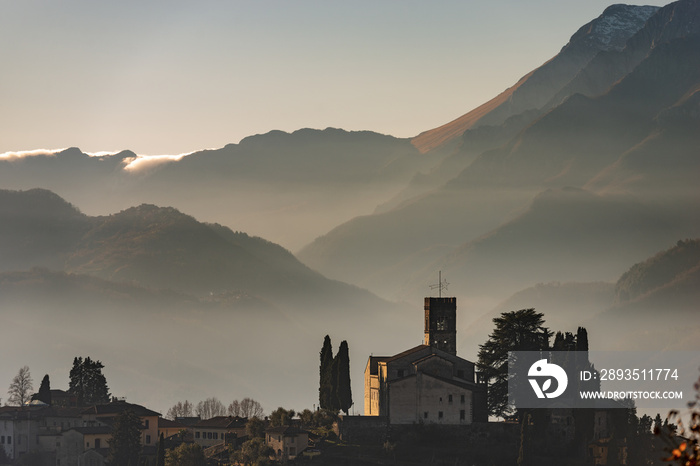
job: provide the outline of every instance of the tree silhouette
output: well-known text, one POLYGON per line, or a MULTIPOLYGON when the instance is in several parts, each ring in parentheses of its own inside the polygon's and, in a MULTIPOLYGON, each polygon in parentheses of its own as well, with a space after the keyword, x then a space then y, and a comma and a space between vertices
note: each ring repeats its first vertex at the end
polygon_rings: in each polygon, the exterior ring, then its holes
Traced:
POLYGON ((109 454, 107 462, 108 466, 138 466, 139 464, 141 449, 141 432, 142 424, 140 418, 130 410, 125 410, 116 416, 113 426, 112 437, 109 442, 109 454))
POLYGON ((324 341, 322 349, 320 353, 320 371, 319 394, 319 405, 321 409, 333 409, 333 375, 332 371, 333 359, 333 354, 330 336, 326 335, 324 341))
POLYGON ((539 351, 548 349, 551 333, 544 325, 543 314, 537 312, 533 309, 524 309, 522 310, 502 313, 499 317, 494 318, 495 329, 486 342, 479 347, 478 360, 478 366, 489 383, 489 387, 487 400, 489 414, 499 417, 503 417, 512 413, 514 408, 508 404, 508 351, 539 351))
POLYGON ((159 439, 158 446, 158 450, 156 462, 156 466, 165 466, 165 460, 166 454, 165 456, 164 434, 161 432, 159 439))
POLYGON ((30 396, 33 389, 33 381, 28 366, 23 366, 18 373, 13 379, 8 390, 9 397, 8 398, 8 404, 12 405, 23 406, 26 402, 30 400, 30 396))
POLYGON ((109 402, 110 396, 105 376, 101 373, 104 366, 100 361, 94 361, 89 358, 76 357, 69 375, 70 379, 69 384, 69 392, 77 397, 78 406, 84 406, 109 402))
POLYGON ((52 404, 51 392, 49 375, 47 373, 42 380, 38 393, 34 398, 45 403, 48 405, 52 404))
POLYGON ((352 399, 350 375, 349 351, 347 342, 345 340, 341 342, 338 353, 336 356, 337 364, 335 364, 336 373, 335 375, 337 404, 337 408, 348 414, 349 410, 352 405, 352 399))

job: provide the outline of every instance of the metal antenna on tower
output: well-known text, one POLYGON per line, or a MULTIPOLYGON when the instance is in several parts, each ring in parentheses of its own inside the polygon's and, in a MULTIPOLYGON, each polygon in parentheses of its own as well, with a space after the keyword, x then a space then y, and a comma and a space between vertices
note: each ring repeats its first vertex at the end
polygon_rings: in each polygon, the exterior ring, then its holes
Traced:
POLYGON ((439 296, 441 299, 441 293, 443 289, 447 291, 449 283, 445 280, 442 280, 441 275, 441 271, 439 271, 439 279, 437 284, 433 284, 429 286, 431 290, 438 289, 439 291, 439 296))

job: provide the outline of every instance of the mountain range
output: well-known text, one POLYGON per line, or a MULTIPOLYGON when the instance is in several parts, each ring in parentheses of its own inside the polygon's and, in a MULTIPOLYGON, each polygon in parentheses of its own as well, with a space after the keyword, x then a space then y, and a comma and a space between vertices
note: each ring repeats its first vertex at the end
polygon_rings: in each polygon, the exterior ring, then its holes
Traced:
MULTIPOLYGON (((524 121, 524 128, 474 157, 470 131, 464 132, 461 143, 444 161, 452 172, 463 159, 465 168, 446 180, 439 166, 443 185, 402 199, 399 203, 380 212, 350 220, 315 240, 298 253, 303 261, 328 276, 365 286, 389 298, 406 297, 406 289, 437 275, 444 265, 483 277, 472 288, 462 272, 452 279, 465 297, 481 291, 481 284, 490 278, 494 288, 503 280, 530 264, 535 281, 565 279, 609 279, 622 273, 635 254, 639 260, 679 238, 696 236, 700 230, 696 176, 700 168, 697 93, 700 82, 698 1, 675 2, 652 13, 640 27, 621 50, 605 48, 581 58, 579 71, 566 83, 551 86, 554 90, 577 89, 584 76, 602 76, 595 86, 607 89, 597 96, 574 92, 556 105, 528 109, 515 117, 524 121), (556 270, 539 273, 537 264, 558 261, 561 243, 569 243, 566 259, 556 270), (590 267, 593 258, 605 256, 606 267, 590 267), (600 71, 610 60, 619 65, 606 74, 600 71), (535 215, 537 231, 523 224, 535 215), (620 220, 606 228, 606 222, 614 216, 620 220), (508 237, 506 249, 496 239, 508 237), (532 246, 552 242, 552 249, 532 246), (480 260, 474 248, 485 251, 480 260), (628 223, 621 220, 629 216, 637 219, 628 223), (589 204, 582 199, 598 199, 589 204)), ((583 40, 596 32, 595 24, 630 8, 646 14, 653 10, 641 6, 608 8, 602 16, 576 33, 559 55, 522 80, 522 84, 547 71, 585 44, 602 44, 605 40, 583 40)), ((528 283, 512 283, 512 292, 528 283)))

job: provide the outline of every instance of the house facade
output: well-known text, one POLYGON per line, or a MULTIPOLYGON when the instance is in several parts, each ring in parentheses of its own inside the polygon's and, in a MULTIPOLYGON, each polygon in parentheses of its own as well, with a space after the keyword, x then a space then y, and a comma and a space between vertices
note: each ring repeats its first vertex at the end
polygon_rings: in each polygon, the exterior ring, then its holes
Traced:
POLYGON ((60 434, 63 429, 82 425, 81 409, 72 408, 64 408, 38 404, 33 406, 15 407, 0 407, 0 447, 4 449, 9 458, 14 460, 19 459, 23 454, 38 452, 48 459, 44 462, 53 464, 52 457, 60 440, 60 434))
POLYGON ((217 416, 212 418, 200 421, 191 427, 194 434, 194 442, 205 448, 220 444, 227 442, 227 436, 231 436, 242 437, 246 435, 245 430, 247 419, 235 416, 217 416))
POLYGON ((153 447, 157 445, 158 439, 158 420, 161 414, 136 404, 128 403, 122 400, 115 400, 106 404, 96 405, 82 411, 83 426, 88 427, 93 427, 103 425, 110 425, 117 416, 127 410, 132 411, 135 415, 139 417, 142 423, 142 433, 141 444, 145 447, 153 447))
POLYGON ((366 416, 385 416, 390 424, 431 423, 457 425, 487 421, 486 384, 478 382, 474 363, 456 356, 456 298, 426 297, 424 306, 425 316, 424 344, 415 347, 393 356, 370 356, 365 369, 365 389, 364 412, 366 416))
POLYGON ((308 447, 308 441, 309 437, 308 432, 294 426, 282 426, 280 427, 271 427, 266 430, 266 444, 273 449, 278 460, 284 461, 293 459, 308 447))

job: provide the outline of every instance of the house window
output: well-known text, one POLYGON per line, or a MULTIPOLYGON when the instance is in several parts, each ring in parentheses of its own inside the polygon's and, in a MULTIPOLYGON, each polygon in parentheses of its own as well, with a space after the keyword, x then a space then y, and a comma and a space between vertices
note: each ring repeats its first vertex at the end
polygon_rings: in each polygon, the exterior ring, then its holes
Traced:
POLYGON ((95 448, 97 449, 101 448, 101 439, 97 438, 96 440, 95 438, 95 448))
POLYGON ((89 449, 90 447, 90 442, 86 442, 86 448, 89 449))
POLYGON ((428 412, 424 412, 424 419, 427 419, 428 417, 428 412))
POLYGON ((294 447, 290 447, 289 450, 289 455, 292 456, 296 456, 296 448, 294 447))
POLYGON ((444 412, 440 411, 438 413, 438 418, 441 419, 443 418, 443 413, 444 412))
POLYGON ((145 442, 148 446, 151 442, 151 437, 150 435, 146 435, 146 442, 145 442))
POLYGON ((465 396, 466 395, 462 394, 460 400, 461 404, 464 404, 465 402, 465 396))
POLYGON ((465 410, 460 410, 460 421, 464 421, 465 419, 465 410))
POLYGON ((449 396, 448 394, 448 403, 450 403, 450 405, 453 401, 453 397, 451 393, 449 396))
POLYGON ((218 440, 218 433, 215 432, 213 435, 213 438, 216 440, 218 440))
POLYGON ((290 443, 295 443, 295 437, 291 437, 290 439, 290 443))
POLYGON ((195 438, 199 439, 200 437, 200 431, 196 431, 195 434, 195 438))
POLYGON ((0 444, 5 444, 5 436, 1 436, 0 439, 0 444))
POLYGON ((207 434, 207 438, 210 439, 214 438, 213 437, 213 436, 212 432, 208 432, 207 434))
POLYGON ((149 429, 149 421, 147 418, 144 422, 145 424, 145 428, 148 429, 149 429))

